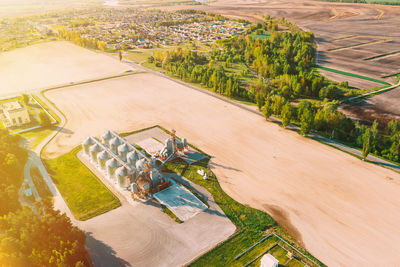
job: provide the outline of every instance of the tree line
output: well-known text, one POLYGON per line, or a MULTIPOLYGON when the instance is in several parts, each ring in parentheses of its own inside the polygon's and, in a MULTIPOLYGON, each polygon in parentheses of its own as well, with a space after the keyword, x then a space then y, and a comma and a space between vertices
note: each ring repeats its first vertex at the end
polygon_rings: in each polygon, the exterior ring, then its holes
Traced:
POLYGON ((347 144, 361 148, 364 152, 364 158, 370 152, 394 161, 399 161, 399 138, 398 130, 394 130, 389 133, 386 128, 396 129, 397 122, 393 121, 388 125, 379 127, 376 121, 371 127, 355 122, 337 110, 339 103, 338 99, 342 97, 344 93, 343 88, 348 89, 348 83, 344 82, 339 84, 328 80, 313 69, 316 51, 314 36, 311 32, 303 32, 295 25, 283 19, 278 20, 280 25, 285 25, 289 30, 280 30, 277 21, 267 17, 265 22, 250 25, 245 33, 230 38, 217 41, 218 47, 214 47, 208 55, 181 49, 155 53, 154 57, 150 57, 149 61, 162 68, 167 72, 182 79, 201 84, 220 94, 232 97, 240 97, 255 103, 268 119, 272 115, 282 118, 283 127, 293 122, 300 126, 301 133, 305 135, 313 130, 327 137, 341 141, 347 144), (259 82, 254 84, 249 88, 243 87, 243 79, 247 76, 249 71, 256 73, 260 77, 259 82), (231 64, 240 64, 248 66, 248 70, 244 70, 239 74, 232 74, 227 70, 231 64), (266 32, 271 33, 269 38, 263 39, 253 38, 253 34, 261 34, 266 32), (305 98, 315 99, 313 101, 303 100, 305 98))
POLYGON ((87 252, 85 248, 86 236, 82 231, 72 225, 70 220, 65 214, 61 214, 53 209, 51 201, 41 201, 36 203, 34 208, 23 206, 19 203, 18 192, 22 184, 23 176, 24 166, 28 158, 28 154, 27 150, 20 146, 22 138, 18 136, 11 136, 7 130, 0 129, 0 242, 0 266, 61 266, 88 266, 87 256, 87 252))

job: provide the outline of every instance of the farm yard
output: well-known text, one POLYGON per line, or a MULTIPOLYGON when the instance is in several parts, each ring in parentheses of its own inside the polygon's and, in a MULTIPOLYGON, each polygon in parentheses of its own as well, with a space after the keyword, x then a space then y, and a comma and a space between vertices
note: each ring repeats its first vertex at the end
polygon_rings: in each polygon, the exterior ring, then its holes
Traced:
POLYGON ((396 260, 393 256, 398 254, 397 248, 390 245, 400 241, 400 233, 395 222, 399 219, 395 207, 400 204, 395 196, 400 193, 400 176, 392 171, 364 162, 342 152, 282 129, 278 126, 267 122, 262 118, 224 102, 152 74, 134 74, 134 75, 49 91, 45 94, 69 118, 64 130, 47 147, 45 155, 49 157, 56 157, 67 152, 79 143, 83 137, 90 135, 99 135, 108 128, 123 132, 159 124, 169 128, 174 128, 194 144, 213 156, 210 166, 218 178, 223 189, 236 200, 268 212, 295 237, 315 256, 327 265, 345 264, 349 262, 364 264, 378 259, 389 264, 396 260), (263 164, 258 164, 256 159, 263 159, 263 164), (378 247, 388 247, 383 251, 378 247), (375 200, 372 204, 370 198, 375 200))

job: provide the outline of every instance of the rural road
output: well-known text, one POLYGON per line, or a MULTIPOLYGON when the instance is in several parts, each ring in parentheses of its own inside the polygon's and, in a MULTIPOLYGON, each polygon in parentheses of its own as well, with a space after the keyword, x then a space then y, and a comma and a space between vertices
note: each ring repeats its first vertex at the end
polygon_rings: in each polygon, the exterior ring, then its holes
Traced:
POLYGON ((47 143, 51 141, 58 132, 65 126, 66 120, 63 114, 49 102, 46 98, 42 97, 40 93, 37 93, 38 97, 50 108, 54 111, 61 120, 59 125, 56 130, 39 144, 34 151, 30 153, 29 161, 31 162, 32 166, 36 166, 39 170, 53 196, 54 208, 58 210, 62 213, 66 213, 73 223, 76 224, 76 221, 73 216, 65 201, 58 190, 47 171, 40 157, 42 150, 47 143))
MULTIPOLYGON (((254 107, 249 106, 230 100, 225 97, 215 94, 211 92, 191 85, 179 80, 170 77, 162 73, 147 68, 141 65, 126 59, 122 61, 131 65, 145 72, 149 72, 185 86, 192 89, 203 93, 216 98, 250 112, 258 115, 264 117, 264 115, 254 107)), ((353 155, 360 157, 362 157, 362 153, 360 150, 346 146, 346 145, 314 133, 310 133, 309 135, 312 139, 317 140, 330 145, 340 150, 343 150, 353 155)), ((377 157, 370 154, 366 159, 371 162, 393 170, 394 171, 400 172, 400 166, 390 162, 377 157)), ((398 83, 388 88, 381 89, 381 90, 368 93, 358 96, 362 97, 382 91, 390 90, 400 86, 400 80, 398 83)), ((300 132, 300 127, 290 124, 287 128, 288 129, 298 132, 300 132)), ((270 121, 280 124, 281 120, 276 118, 270 117, 270 121)))
POLYGON ((397 84, 391 85, 393 86, 383 88, 379 90, 374 91, 363 94, 353 97, 342 100, 341 103, 346 102, 353 102, 355 100, 365 97, 365 96, 374 95, 388 91, 396 88, 400 86, 400 79, 397 84))

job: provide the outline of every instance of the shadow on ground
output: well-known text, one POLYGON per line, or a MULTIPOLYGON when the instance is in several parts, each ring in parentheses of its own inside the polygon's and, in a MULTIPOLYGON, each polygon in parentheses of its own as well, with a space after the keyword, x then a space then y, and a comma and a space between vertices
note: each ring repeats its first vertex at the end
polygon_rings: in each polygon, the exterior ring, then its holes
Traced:
POLYGON ((93 237, 91 232, 86 232, 86 246, 88 250, 90 256, 93 262, 96 267, 119 267, 132 266, 128 262, 116 256, 116 252, 111 247, 99 240, 93 237))

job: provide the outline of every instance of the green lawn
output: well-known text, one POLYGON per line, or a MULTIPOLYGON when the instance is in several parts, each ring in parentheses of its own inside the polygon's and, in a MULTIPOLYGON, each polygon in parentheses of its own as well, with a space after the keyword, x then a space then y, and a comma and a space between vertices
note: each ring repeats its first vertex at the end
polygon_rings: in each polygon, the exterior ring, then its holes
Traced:
POLYGON ((119 201, 97 177, 85 166, 81 162, 76 155, 81 150, 80 146, 68 153, 54 159, 46 159, 45 161, 46 167, 53 180, 69 207, 75 218, 79 220, 86 220, 116 208, 121 205, 119 201))
POLYGON ((276 258, 279 262, 279 264, 284 264, 289 258, 287 256, 287 251, 278 245, 277 245, 268 252, 269 253, 276 258))
POLYGON ((44 127, 33 130, 24 133, 18 134, 29 142, 29 147, 30 149, 34 149, 47 137, 55 130, 56 126, 53 126, 49 127, 44 127))

